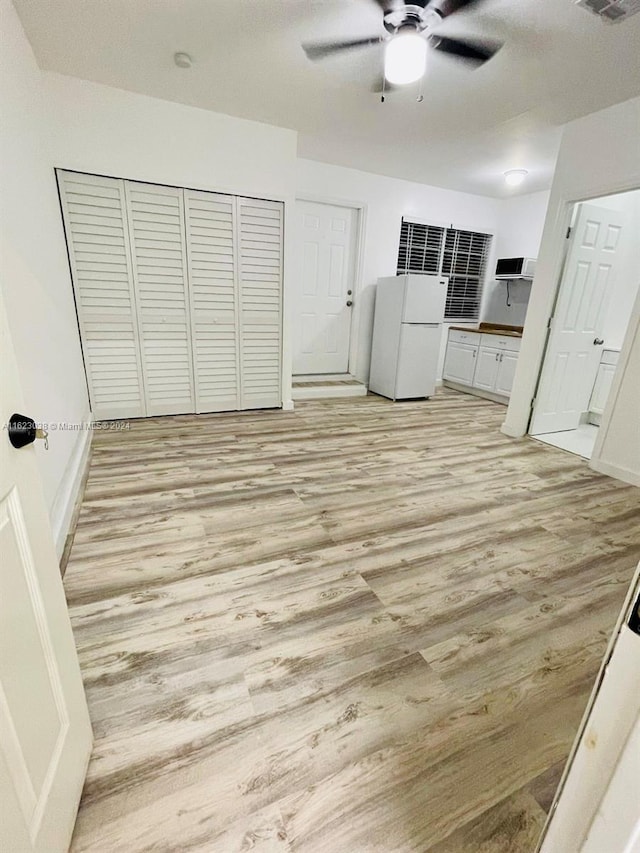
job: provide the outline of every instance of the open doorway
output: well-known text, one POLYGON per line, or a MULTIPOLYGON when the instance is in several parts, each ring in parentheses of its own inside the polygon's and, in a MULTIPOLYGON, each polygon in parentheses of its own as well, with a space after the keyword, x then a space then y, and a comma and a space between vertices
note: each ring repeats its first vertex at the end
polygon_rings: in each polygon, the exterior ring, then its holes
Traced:
POLYGON ((575 205, 567 242, 566 254, 552 318, 528 434, 535 439, 590 459, 597 439, 598 430, 615 374, 622 346, 640 283, 640 190, 593 199, 575 205))

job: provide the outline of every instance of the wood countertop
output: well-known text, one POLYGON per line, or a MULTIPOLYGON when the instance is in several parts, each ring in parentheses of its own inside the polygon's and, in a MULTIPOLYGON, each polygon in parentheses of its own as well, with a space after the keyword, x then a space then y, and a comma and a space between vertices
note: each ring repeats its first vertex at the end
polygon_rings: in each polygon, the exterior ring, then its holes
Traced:
POLYGON ((502 324, 480 323, 478 327, 453 325, 449 327, 451 329, 486 334, 490 334, 504 336, 509 336, 521 338, 523 331, 523 327, 502 324))

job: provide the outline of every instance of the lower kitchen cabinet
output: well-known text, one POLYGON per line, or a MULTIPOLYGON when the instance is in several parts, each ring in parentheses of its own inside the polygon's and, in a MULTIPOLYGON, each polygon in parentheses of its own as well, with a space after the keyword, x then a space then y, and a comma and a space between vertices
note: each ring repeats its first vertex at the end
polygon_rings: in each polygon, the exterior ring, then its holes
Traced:
POLYGON ((476 369, 473 380, 473 386, 487 391, 495 391, 496 382, 498 374, 500 352, 498 349, 481 346, 478 353, 476 369))
POLYGON ((510 351, 503 351, 500 355, 499 370, 496 378, 495 393, 509 396, 512 390, 515 373, 518 357, 518 353, 510 351))
POLYGON ((448 340, 443 373, 444 382, 454 386, 468 386, 463 390, 506 402, 512 390, 521 338, 468 331, 450 330, 448 340))
POLYGON ((453 341, 449 341, 447 349, 443 377, 445 379, 465 385, 472 385, 476 367, 476 362, 478 347, 470 344, 453 341))

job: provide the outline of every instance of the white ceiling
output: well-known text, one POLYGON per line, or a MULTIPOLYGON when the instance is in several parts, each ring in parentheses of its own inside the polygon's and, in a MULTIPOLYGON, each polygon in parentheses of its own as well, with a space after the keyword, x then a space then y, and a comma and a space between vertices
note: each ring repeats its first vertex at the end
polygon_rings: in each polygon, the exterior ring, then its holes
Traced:
POLYGON ((430 54, 423 103, 417 103, 415 86, 388 95, 385 104, 369 89, 381 77, 382 49, 377 47, 315 63, 306 60, 300 42, 382 34, 381 14, 372 0, 14 0, 41 67, 144 94, 299 130, 299 156, 464 191, 496 196, 514 194, 503 185, 502 173, 509 168, 527 168, 530 175, 518 192, 531 192, 549 187, 562 123, 640 94, 640 14, 619 25, 608 25, 567 0, 492 0, 450 18, 442 26, 442 33, 492 36, 505 41, 505 47, 484 67, 474 71, 438 53, 430 54), (195 63, 189 71, 176 68, 172 56, 177 50, 191 53, 195 63))

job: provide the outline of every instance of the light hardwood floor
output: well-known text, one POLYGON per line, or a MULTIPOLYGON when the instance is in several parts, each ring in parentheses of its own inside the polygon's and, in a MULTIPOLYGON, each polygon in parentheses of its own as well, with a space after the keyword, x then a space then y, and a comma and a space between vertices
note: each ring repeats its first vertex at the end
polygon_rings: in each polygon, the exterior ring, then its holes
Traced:
POLYGON ((131 430, 96 432, 89 479, 64 582, 95 730, 95 745, 73 842, 72 851, 159 851, 333 853, 527 853, 533 849, 640 551, 640 490, 592 472, 580 458, 527 439, 511 440, 498 431, 506 409, 481 399, 446 390, 427 402, 394 404, 377 396, 301 403, 293 413, 265 412, 132 421, 131 430))

